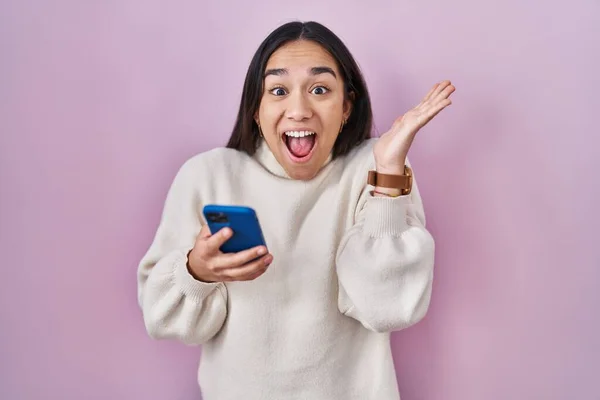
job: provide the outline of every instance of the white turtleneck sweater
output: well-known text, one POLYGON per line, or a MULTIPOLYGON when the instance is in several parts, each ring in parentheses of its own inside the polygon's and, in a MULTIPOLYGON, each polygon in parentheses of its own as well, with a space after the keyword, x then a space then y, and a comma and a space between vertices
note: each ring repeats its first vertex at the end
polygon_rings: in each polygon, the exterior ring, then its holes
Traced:
POLYGON ((311 181, 290 180, 264 142, 253 157, 232 149, 218 148, 190 158, 179 170, 169 191, 156 235, 138 268, 138 297, 148 335, 156 339, 174 339, 190 345, 203 345, 198 378, 203 400, 397 400, 399 396, 390 343, 390 332, 409 327, 424 317, 430 301, 434 260, 434 240, 425 227, 424 211, 416 182, 410 195, 393 198, 372 196, 366 183, 368 171, 374 168, 372 147, 376 139, 370 139, 346 156, 328 162, 311 181), (205 283, 195 280, 186 269, 186 256, 203 224, 202 206, 209 203, 249 206, 256 209, 273 262, 262 276, 252 281, 219 283, 205 283))

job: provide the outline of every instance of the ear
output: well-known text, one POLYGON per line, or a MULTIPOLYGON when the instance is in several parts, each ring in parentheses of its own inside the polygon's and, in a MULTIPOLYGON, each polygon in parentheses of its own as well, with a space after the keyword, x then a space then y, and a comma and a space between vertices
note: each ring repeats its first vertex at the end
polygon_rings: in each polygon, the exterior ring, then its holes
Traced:
POLYGON ((343 111, 343 115, 345 120, 348 120, 352 112, 355 99, 355 94, 354 92, 350 92, 347 97, 344 101, 343 111))

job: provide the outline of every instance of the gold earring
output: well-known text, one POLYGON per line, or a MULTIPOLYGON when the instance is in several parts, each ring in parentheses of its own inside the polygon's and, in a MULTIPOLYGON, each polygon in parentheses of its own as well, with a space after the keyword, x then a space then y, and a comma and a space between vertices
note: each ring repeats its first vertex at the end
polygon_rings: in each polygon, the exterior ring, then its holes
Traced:
POLYGON ((345 119, 341 122, 343 123, 341 124, 339 133, 341 133, 347 121, 347 119, 345 119))
POLYGON ((258 121, 256 122, 258 127, 259 132, 259 136, 262 138, 264 138, 261 128, 260 124, 258 121))

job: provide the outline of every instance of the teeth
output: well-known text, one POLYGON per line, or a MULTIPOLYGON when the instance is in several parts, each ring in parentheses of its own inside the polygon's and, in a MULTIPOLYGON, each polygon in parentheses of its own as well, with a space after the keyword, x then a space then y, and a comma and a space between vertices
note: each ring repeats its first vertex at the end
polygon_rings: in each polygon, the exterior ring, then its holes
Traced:
POLYGON ((313 135, 315 134, 315 132, 307 131, 287 131, 289 132, 285 132, 285 135, 292 137, 303 137, 313 135))

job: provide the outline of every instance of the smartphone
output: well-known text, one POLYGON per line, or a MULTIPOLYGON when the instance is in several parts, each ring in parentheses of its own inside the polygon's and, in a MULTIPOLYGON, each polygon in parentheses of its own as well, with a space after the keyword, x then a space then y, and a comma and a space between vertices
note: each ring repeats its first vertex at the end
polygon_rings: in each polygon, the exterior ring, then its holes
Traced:
POLYGON ((204 206, 203 211, 204 216, 212 234, 214 234, 223 228, 228 227, 233 231, 233 235, 221 246, 220 250, 225 253, 231 253, 241 251, 266 244, 255 210, 250 207, 244 206, 237 206, 210 204, 204 206))

